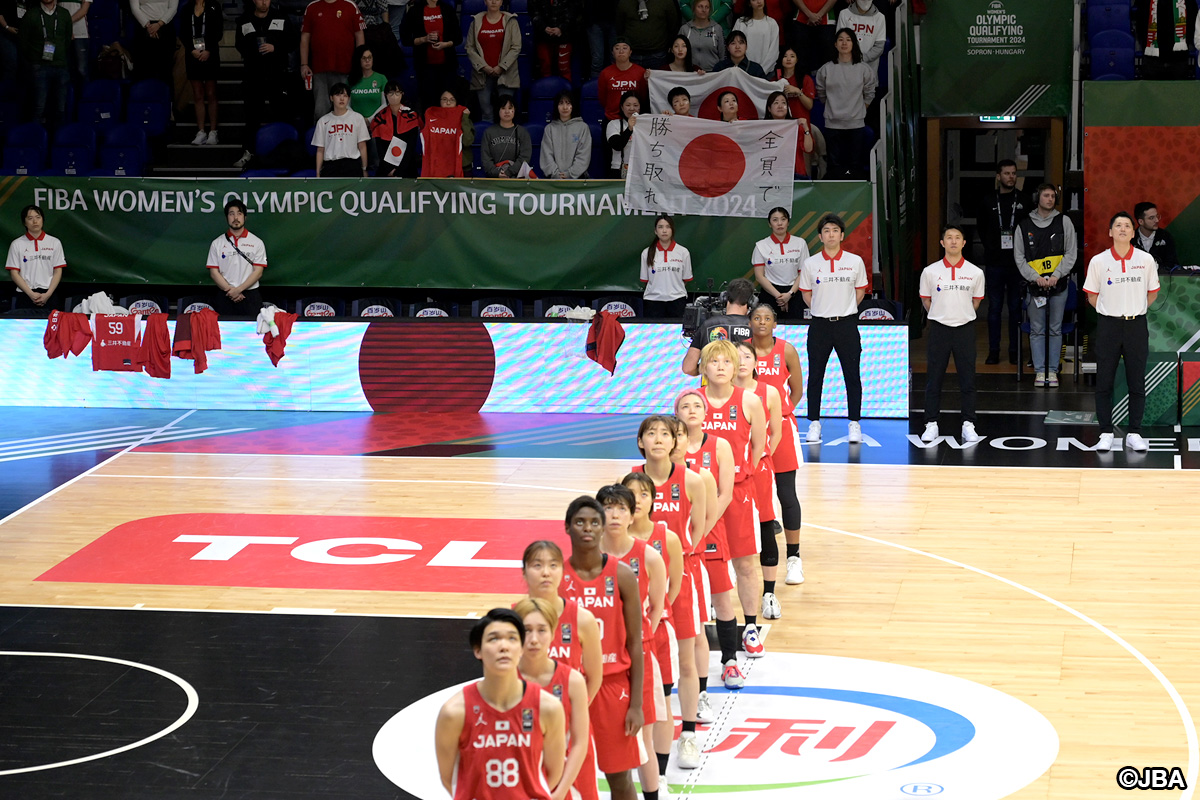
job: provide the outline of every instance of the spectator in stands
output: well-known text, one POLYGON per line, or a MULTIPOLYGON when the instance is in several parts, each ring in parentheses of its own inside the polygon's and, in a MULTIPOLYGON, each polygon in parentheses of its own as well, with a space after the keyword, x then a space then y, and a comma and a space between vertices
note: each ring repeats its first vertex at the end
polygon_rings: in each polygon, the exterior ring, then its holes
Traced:
POLYGON ((719 62, 713 67, 713 71, 717 72, 732 68, 739 68, 746 72, 753 77, 766 79, 766 76, 762 66, 747 57, 748 43, 745 33, 740 30, 734 30, 729 35, 727 42, 727 57, 719 62))
POLYGON ((90 55, 90 47, 87 15, 91 6, 91 0, 59 0, 59 4, 68 10, 71 15, 73 36, 71 49, 68 62, 77 92, 81 90, 83 85, 88 82, 90 55))
POLYGON ((1018 233, 1014 241, 1014 257, 1018 270, 1027 282, 1028 292, 1027 310, 1030 324, 1030 346, 1035 374, 1034 386, 1057 386, 1062 344, 1062 325, 1071 273, 1078 254, 1075 229, 1071 221, 1055 209, 1059 196, 1057 187, 1046 182, 1037 188, 1037 208, 1018 223, 1018 233))
POLYGON ((310 82, 314 100, 314 119, 319 119, 328 112, 327 98, 333 98, 332 87, 336 84, 345 85, 352 62, 354 48, 365 43, 365 23, 358 9, 351 0, 314 0, 306 9, 303 20, 299 49, 302 78, 310 82))
POLYGON ((819 68, 816 81, 818 97, 825 103, 824 128, 829 157, 829 171, 826 177, 833 179, 866 179, 869 161, 869 145, 865 125, 867 110, 874 98, 877 87, 877 76, 875 70, 863 61, 857 38, 849 28, 837 32, 835 43, 837 53, 835 59, 819 68))
POLYGON ((682 34, 677 34, 670 47, 671 61, 662 68, 668 71, 690 74, 694 73, 703 74, 704 70, 696 67, 693 61, 691 44, 689 39, 682 34))
POLYGON ((474 128, 467 109, 459 104, 453 92, 448 90, 441 95, 438 106, 429 108, 426 112, 425 124, 421 136, 423 148, 422 177, 463 177, 466 169, 471 169, 471 145, 474 139, 474 128))
POLYGON ((812 124, 811 111, 816 95, 815 82, 811 75, 798 72, 799 56, 793 47, 785 46, 781 52, 779 61, 773 73, 773 78, 786 80, 788 85, 784 89, 792 117, 805 123, 813 139, 813 150, 806 154, 806 173, 814 179, 820 177, 820 164, 826 152, 826 145, 824 135, 818 127, 812 124))
POLYGON ((420 136, 421 118, 414 110, 404 104, 404 91, 396 81, 390 81, 385 85, 384 92, 387 104, 374 115, 369 124, 377 159, 376 176, 383 177, 417 178, 419 168, 418 141, 420 136))
POLYGON ((256 317, 262 306, 259 280, 267 266, 267 256, 264 242, 245 228, 247 209, 243 202, 235 198, 228 201, 223 208, 229 229, 212 241, 208 256, 207 265, 210 277, 223 293, 215 307, 219 314, 256 317))
POLYGON ((355 0, 363 19, 365 26, 369 28, 374 25, 384 24, 388 24, 388 5, 386 0, 355 0))
POLYGON ((640 263, 640 280, 644 286, 643 297, 644 316, 648 318, 670 318, 678 321, 683 315, 687 299, 686 283, 693 279, 691 259, 689 250, 675 241, 675 229, 672 216, 660 213, 655 220, 655 236, 650 245, 641 252, 640 263))
MULTIPOLYGON (((727 36, 734 20, 733 5, 732 0, 710 0, 708 17, 713 22, 721 27, 723 35, 727 36)), ((680 7, 681 15, 684 20, 694 20, 697 16, 696 6, 699 0, 680 0, 680 7)), ((718 50, 718 61, 725 51, 723 47, 718 50)))
POLYGON ((522 126, 515 124, 516 107, 513 95, 502 95, 497 98, 498 114, 498 122, 486 128, 482 139, 481 156, 483 169, 486 176, 492 178, 516 178, 524 166, 531 166, 532 150, 532 142, 528 131, 522 126))
POLYGON ((287 115, 285 92, 289 55, 296 50, 297 34, 286 14, 269 0, 253 0, 253 5, 237 20, 235 44, 243 59, 243 85, 245 116, 243 141, 244 153, 234 166, 244 168, 253 156, 256 135, 263 122, 284 120, 287 115))
POLYGON ((451 88, 457 80, 458 62, 454 47, 461 41, 461 30, 459 20, 453 5, 443 0, 425 0, 421 3, 414 0, 409 6, 401 31, 401 44, 412 48, 422 108, 428 108, 438 105, 442 92, 451 88))
POLYGON ((875 67, 883 54, 887 38, 885 17, 875 6, 874 0, 850 0, 849 6, 841 10, 837 18, 836 29, 849 28, 855 33, 865 62, 875 67))
POLYGON ((401 74, 404 64, 404 57, 399 45, 399 39, 393 31, 390 22, 391 11, 387 0, 357 0, 359 8, 364 20, 364 42, 372 52, 375 72, 381 73, 385 82, 388 76, 401 74))
POLYGON ((724 91, 717 97, 717 105, 720 121, 727 123, 733 123, 738 121, 739 117, 739 104, 736 93, 730 91, 724 91))
POLYGON ((691 6, 692 18, 680 26, 679 33, 687 38, 691 44, 692 58, 694 66, 705 71, 711 71, 716 63, 725 57, 725 40, 723 28, 711 19, 712 9, 712 0, 694 0, 691 6))
POLYGON ((20 19, 17 12, 17 5, 16 0, 0 0, 0 78, 10 81, 17 81, 18 52, 17 37, 20 19))
POLYGON ((802 72, 809 73, 814 72, 833 57, 834 27, 829 24, 828 14, 835 5, 836 0, 793 0, 797 9, 794 19, 785 33, 788 45, 794 47, 804 60, 802 72))
POLYGON ((621 97, 621 112, 618 119, 608 121, 605 126, 605 137, 612 155, 607 178, 625 178, 628 168, 628 148, 636 121, 642 107, 636 92, 628 91, 621 97))
MULTIPOLYGON (((794 172, 796 178, 808 178, 806 157, 814 151, 814 142, 809 121, 801 119, 797 123, 799 127, 794 172)), ((788 99, 783 91, 774 91, 768 97, 765 105, 763 118, 769 120, 795 120, 791 114, 788 99)))
POLYGON ((388 20, 393 36, 398 44, 401 40, 401 33, 403 20, 407 9, 408 4, 407 0, 388 0, 388 20))
POLYGON ((178 10, 179 0, 130 0, 130 10, 139 26, 135 31, 131 48, 134 65, 134 80, 153 79, 165 82, 174 90, 173 69, 177 41, 173 23, 178 10))
POLYGON ((558 117, 546 126, 542 140, 540 162, 543 177, 554 179, 576 179, 586 177, 592 154, 592 142, 590 128, 579 116, 570 92, 563 90, 553 99, 558 117))
POLYGON ((672 38, 679 29, 682 21, 677 3, 673 0, 617 0, 615 19, 618 35, 627 38, 632 49, 632 61, 647 69, 659 68, 670 61, 668 51, 672 38))
POLYGON ((370 137, 365 119, 358 113, 350 109, 349 87, 344 83, 333 84, 329 91, 329 99, 332 109, 316 123, 311 144, 317 148, 316 159, 316 171, 319 177, 366 177, 368 168, 368 157, 366 143, 370 137))
POLYGON ((32 5, 22 19, 19 28, 20 56, 31 79, 34 120, 53 129, 66 120, 66 93, 69 82, 68 59, 72 28, 69 12, 56 4, 55 0, 32 5))
POLYGON ((528 6, 538 67, 539 76, 545 77, 557 74, 570 82, 572 78, 571 60, 572 56, 572 44, 580 31, 583 14, 582 0, 530 0, 528 6))
POLYGON ((6 270, 17 287, 15 309, 40 309, 53 310, 60 307, 60 299, 52 299, 61 279, 62 271, 66 264, 62 243, 57 238, 44 233, 44 212, 37 205, 27 205, 21 210, 20 219, 26 231, 10 244, 6 260, 6 270))
POLYGON ((646 97, 647 87, 644 67, 631 62, 631 48, 627 39, 619 36, 612 48, 613 63, 601 71, 598 83, 598 99, 605 111, 605 118, 609 120, 618 119, 620 99, 626 91, 637 91, 640 97, 646 97))
POLYGON ((486 0, 486 11, 474 15, 466 40, 466 52, 472 64, 470 87, 477 94, 482 120, 494 122, 493 96, 513 96, 520 85, 518 60, 522 47, 522 38, 519 24, 515 15, 501 10, 502 0, 486 0))
POLYGON ((670 106, 670 110, 663 110, 663 114, 675 114, 683 116, 691 116, 691 100, 689 92, 682 87, 675 87, 668 92, 668 102, 670 106))
POLYGON ((765 71, 778 62, 780 32, 778 23, 765 13, 765 0, 749 0, 746 14, 738 19, 733 26, 734 30, 743 32, 747 39, 747 59, 760 65, 765 71))
MULTIPOLYGON (((374 71, 374 55, 369 45, 364 44, 355 48, 351 64, 351 70, 348 77, 348 84, 350 88, 351 109, 362 115, 365 120, 370 120, 386 103, 384 95, 384 87, 387 81, 386 77, 374 71)), ((367 149, 369 170, 375 171, 378 165, 376 149, 369 144, 367 149)))
POLYGON ((1150 201, 1136 204, 1134 214, 1138 224, 1135 246, 1153 256, 1159 268, 1169 271, 1180 265, 1173 237, 1168 231, 1159 227, 1160 216, 1156 205, 1150 201))
POLYGON ((185 64, 186 76, 191 84, 198 132, 192 141, 193 145, 214 145, 219 144, 217 83, 220 67, 219 47, 223 34, 223 17, 218 0, 194 0, 180 16, 180 32, 185 49, 185 64), (209 132, 205 133, 206 109, 209 132))
POLYGON ((997 189, 982 200, 976 214, 978 232, 983 246, 988 308, 987 316, 989 345, 985 364, 999 364, 1002 312, 1007 306, 1009 317, 1009 361, 1016 365, 1019 338, 1020 306, 1025 293, 1025 280, 1021 277, 1013 258, 1014 243, 1020 221, 1029 213, 1029 209, 1016 188, 1017 168, 1015 161, 1005 159, 996 164, 997 189))
POLYGON ((1141 57, 1140 76, 1148 79, 1179 80, 1192 78, 1188 49, 1188 27, 1195 29, 1196 17, 1196 3, 1192 0, 1150 0, 1135 4, 1135 38, 1141 57))
POLYGON ((608 54, 612 51, 618 37, 615 24, 615 0, 585 0, 584 22, 589 51, 590 66, 589 78, 598 78, 608 63, 608 54))

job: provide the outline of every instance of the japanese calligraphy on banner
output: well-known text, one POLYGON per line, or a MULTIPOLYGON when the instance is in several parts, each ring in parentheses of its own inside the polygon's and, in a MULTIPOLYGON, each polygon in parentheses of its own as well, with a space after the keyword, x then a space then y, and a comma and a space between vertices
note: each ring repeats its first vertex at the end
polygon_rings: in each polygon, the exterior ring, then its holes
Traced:
POLYGON ((650 111, 658 113, 670 113, 671 106, 667 98, 670 91, 677 86, 688 90, 691 101, 692 114, 697 117, 716 120, 721 118, 716 102, 723 92, 732 90, 738 101, 738 118, 744 120, 761 119, 765 114, 766 100, 773 91, 783 91, 788 84, 784 79, 770 81, 753 77, 742 69, 729 69, 705 74, 683 74, 670 71, 650 70, 646 73, 649 87, 650 111))
POLYGON ((761 121, 741 121, 731 124, 674 115, 646 115, 639 117, 633 133, 625 195, 631 209, 679 214, 732 217, 762 217, 773 207, 791 208, 798 128, 795 120, 761 121))

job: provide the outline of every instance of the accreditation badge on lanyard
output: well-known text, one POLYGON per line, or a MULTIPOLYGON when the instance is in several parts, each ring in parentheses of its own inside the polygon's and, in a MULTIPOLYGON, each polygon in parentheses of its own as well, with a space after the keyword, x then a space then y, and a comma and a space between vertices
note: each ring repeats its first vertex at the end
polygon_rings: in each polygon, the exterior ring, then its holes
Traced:
MULTIPOLYGON (((1016 218, 1017 202, 1014 198, 1010 219, 1007 225, 1004 225, 1001 217, 1000 244, 1002 250, 1014 250, 1014 234, 1016 218)), ((1002 213, 1000 205, 999 199, 997 199, 996 212, 999 219, 1002 213)))
POLYGON ((46 27, 45 14, 41 14, 41 23, 44 41, 42 52, 42 61, 53 61, 56 50, 56 46, 52 39, 57 37, 58 18, 57 9, 51 17, 53 20, 53 36, 47 31, 46 27))
POLYGON ((1006 229, 1001 231, 1000 240, 1001 249, 1006 250, 1014 250, 1014 235, 1012 229, 1006 229))

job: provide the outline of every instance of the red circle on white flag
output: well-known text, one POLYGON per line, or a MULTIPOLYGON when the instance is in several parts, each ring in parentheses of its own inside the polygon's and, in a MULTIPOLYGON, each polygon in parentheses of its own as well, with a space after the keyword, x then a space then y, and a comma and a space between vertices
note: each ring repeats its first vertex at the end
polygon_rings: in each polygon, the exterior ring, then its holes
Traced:
POLYGON ((398 146, 391 146, 391 155, 398 157, 402 154, 401 148, 398 146))
POLYGON ((729 137, 721 134, 704 134, 694 139, 684 148, 679 160, 680 179, 689 190, 702 197, 718 197, 726 194, 734 188, 741 179, 746 169, 745 157, 740 146, 729 137))

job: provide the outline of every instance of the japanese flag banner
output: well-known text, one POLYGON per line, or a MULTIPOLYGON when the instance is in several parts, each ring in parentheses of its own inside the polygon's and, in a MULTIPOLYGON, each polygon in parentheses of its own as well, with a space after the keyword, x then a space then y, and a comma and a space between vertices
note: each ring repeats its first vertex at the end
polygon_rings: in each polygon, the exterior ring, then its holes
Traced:
POLYGON ((774 91, 783 91, 788 84, 782 79, 771 81, 753 77, 741 69, 731 68, 718 72, 702 74, 685 74, 662 70, 647 70, 649 97, 649 112, 654 113, 671 113, 671 106, 667 99, 669 92, 676 87, 681 87, 688 91, 691 101, 691 116, 716 120, 721 119, 717 106, 717 100, 724 91, 732 91, 738 100, 738 118, 744 120, 762 119, 765 115, 766 98, 774 91))
POLYGON ((719 122, 676 115, 642 115, 637 118, 630 144, 629 166, 624 196, 631 209, 676 214, 741 217, 762 217, 772 207, 791 208, 799 123, 793 120, 719 122))

